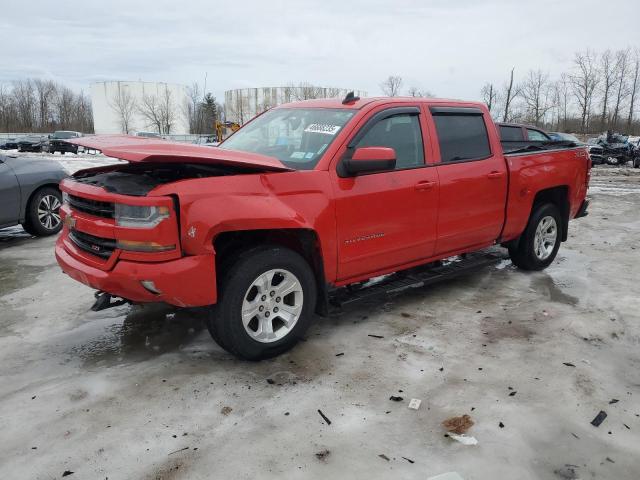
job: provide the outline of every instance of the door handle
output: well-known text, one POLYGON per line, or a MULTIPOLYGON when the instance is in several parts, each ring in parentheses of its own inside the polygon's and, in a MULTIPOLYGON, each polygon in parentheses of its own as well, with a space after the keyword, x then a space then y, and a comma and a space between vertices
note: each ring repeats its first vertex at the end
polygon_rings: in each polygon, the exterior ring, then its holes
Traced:
POLYGON ((504 176, 504 172, 494 171, 488 174, 487 173, 487 178, 492 179, 499 179, 503 177, 504 176))
POLYGON ((436 186, 436 182, 434 181, 421 181, 414 186, 415 190, 422 191, 431 189, 436 186))

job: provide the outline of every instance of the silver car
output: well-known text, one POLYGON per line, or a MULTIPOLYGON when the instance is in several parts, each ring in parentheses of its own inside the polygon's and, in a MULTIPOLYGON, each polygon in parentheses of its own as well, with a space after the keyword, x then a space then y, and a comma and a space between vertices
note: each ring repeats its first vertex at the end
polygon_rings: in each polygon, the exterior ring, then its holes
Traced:
POLYGON ((59 210, 62 202, 61 193, 58 187, 60 181, 69 175, 57 161, 25 157, 13 157, 0 155, 0 228, 21 224, 28 233, 39 236, 51 235, 59 232, 62 226, 59 210))

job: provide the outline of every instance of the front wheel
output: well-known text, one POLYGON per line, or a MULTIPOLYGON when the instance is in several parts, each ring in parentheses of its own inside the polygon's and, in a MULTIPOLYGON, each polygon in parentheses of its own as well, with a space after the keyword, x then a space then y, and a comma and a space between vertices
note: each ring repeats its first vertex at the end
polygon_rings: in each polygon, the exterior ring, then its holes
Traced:
POLYGON ((238 260, 223 276, 218 304, 210 309, 208 323, 209 331, 218 344, 231 353, 248 360, 258 360, 275 356, 292 348, 304 334, 313 317, 317 291, 314 275, 306 260, 297 253, 287 248, 274 246, 256 248, 243 253, 238 260))
POLYGON ((512 262, 518 267, 525 270, 542 270, 551 264, 556 256, 562 239, 562 223, 560 213, 556 205, 549 203, 535 205, 526 228, 518 242, 509 248, 509 252, 512 262))

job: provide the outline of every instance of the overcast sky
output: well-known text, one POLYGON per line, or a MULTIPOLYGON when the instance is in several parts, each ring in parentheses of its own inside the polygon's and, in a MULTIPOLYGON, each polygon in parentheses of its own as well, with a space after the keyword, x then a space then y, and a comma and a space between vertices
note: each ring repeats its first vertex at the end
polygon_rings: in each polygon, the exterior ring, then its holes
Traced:
POLYGON ((640 7, 637 0, 536 0, 453 0, 284 1, 250 0, 228 1, 147 0, 67 1, 0 0, 0 82, 31 77, 48 77, 86 91, 91 82, 105 80, 137 80, 174 82, 187 84, 207 78, 207 87, 221 100, 224 91, 231 88, 277 86, 306 81, 322 86, 361 89, 372 95, 380 94, 379 83, 390 74, 403 76, 405 89, 411 86, 426 89, 441 97, 478 99, 481 86, 488 80, 502 84, 513 65, 521 75, 529 69, 543 68, 554 76, 569 68, 574 51, 589 47, 598 50, 640 46, 640 7))

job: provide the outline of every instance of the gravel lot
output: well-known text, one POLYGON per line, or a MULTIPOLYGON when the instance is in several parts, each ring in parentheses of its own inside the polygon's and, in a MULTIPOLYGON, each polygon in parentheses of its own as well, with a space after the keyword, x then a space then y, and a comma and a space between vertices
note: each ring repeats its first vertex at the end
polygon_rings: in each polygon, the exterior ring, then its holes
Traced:
POLYGON ((289 354, 261 363, 240 362, 215 346, 196 311, 181 311, 158 305, 89 312, 93 291, 63 276, 53 257, 53 238, 33 239, 18 228, 0 230, 0 477, 22 479, 54 479, 68 471, 80 479, 329 478, 388 478, 421 479, 453 470, 468 479, 640 479, 640 300, 638 282, 640 215, 640 178, 638 170, 604 167, 593 170, 591 215, 571 223, 569 241, 562 246, 556 262, 545 272, 527 273, 516 270, 508 261, 457 280, 350 308, 330 318, 317 320, 305 341, 289 354), (480 443, 467 447, 444 436, 443 419, 467 413, 476 424, 469 431, 480 443), (589 424, 602 409, 609 415, 598 428, 589 424), (411 397, 423 400, 418 411, 407 409, 411 397), (319 408, 332 423, 328 425, 318 413, 319 408))

